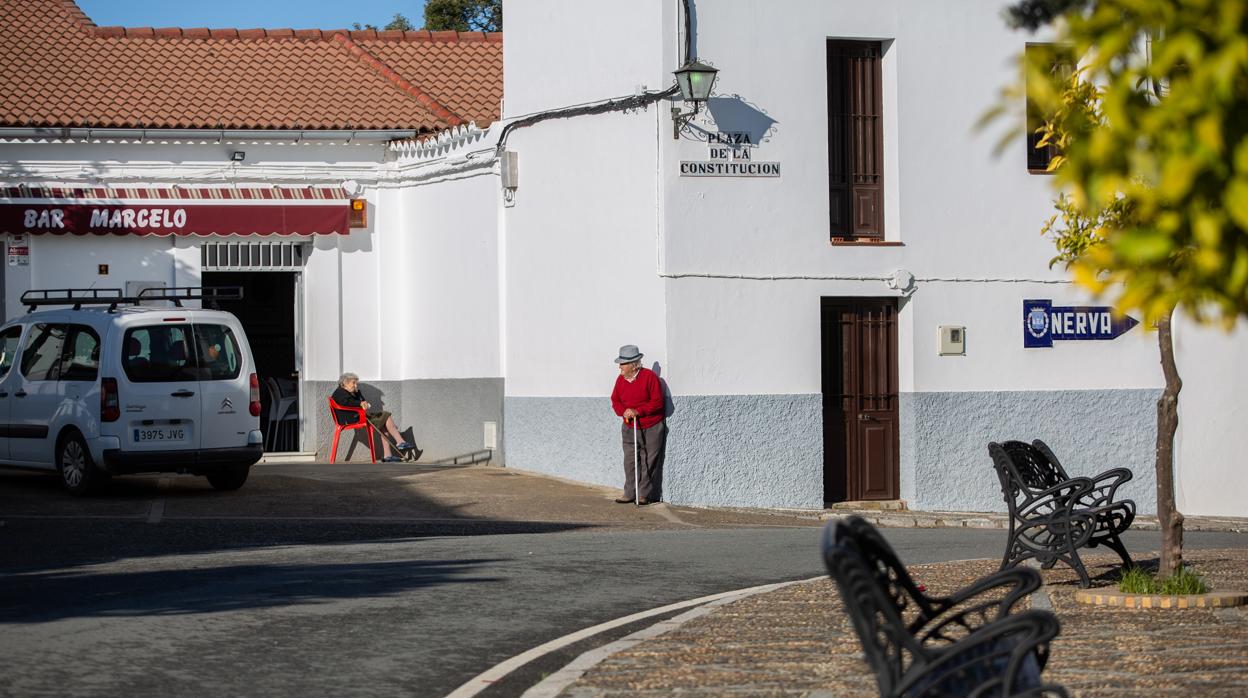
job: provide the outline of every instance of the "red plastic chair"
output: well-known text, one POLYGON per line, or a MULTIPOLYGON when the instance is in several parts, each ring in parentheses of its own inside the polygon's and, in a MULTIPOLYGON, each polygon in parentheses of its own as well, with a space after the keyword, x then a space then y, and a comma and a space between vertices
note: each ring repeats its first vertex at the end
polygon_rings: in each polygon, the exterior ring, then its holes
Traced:
POLYGON ((341 433, 348 430, 365 429, 368 441, 372 462, 376 464, 376 456, 372 431, 369 427, 364 408, 340 406, 329 396, 328 402, 331 413, 331 418, 335 425, 335 430, 331 452, 331 463, 336 461, 336 454, 341 433), (359 422, 343 425, 338 422, 337 410, 358 414, 359 422))

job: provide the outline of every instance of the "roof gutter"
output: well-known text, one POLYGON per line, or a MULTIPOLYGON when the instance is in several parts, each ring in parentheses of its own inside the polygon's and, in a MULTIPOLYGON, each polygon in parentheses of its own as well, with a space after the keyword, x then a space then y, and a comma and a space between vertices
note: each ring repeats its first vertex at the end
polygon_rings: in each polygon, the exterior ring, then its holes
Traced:
POLYGON ((121 141, 136 141, 140 142, 167 141, 256 142, 297 144, 303 142, 379 143, 422 135, 422 131, 411 129, 342 130, 240 129, 132 129, 110 128, 32 127, 0 127, 0 140, 121 141))

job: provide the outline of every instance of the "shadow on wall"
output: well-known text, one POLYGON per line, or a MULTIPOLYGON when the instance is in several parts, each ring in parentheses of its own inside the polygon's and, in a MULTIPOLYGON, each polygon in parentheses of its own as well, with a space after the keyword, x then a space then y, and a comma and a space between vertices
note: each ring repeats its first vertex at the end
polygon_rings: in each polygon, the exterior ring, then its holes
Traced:
MULTIPOLYGON (((363 396, 364 400, 370 404, 368 412, 390 411, 397 427, 404 440, 416 446, 417 450, 421 448, 414 435, 414 430, 412 426, 403 427, 402 416, 394 410, 387 410, 384 391, 377 387, 360 381, 358 389, 363 396)), ((364 449, 366 456, 368 447, 366 429, 356 429, 342 432, 338 449, 340 461, 350 461, 357 447, 364 449)), ((379 460, 384 453, 384 448, 380 442, 382 437, 374 432, 373 436, 376 454, 379 460)))
POLYGON ((664 418, 669 420, 676 410, 675 402, 669 386, 667 382, 662 376, 662 365, 657 361, 652 364, 652 370, 659 379, 661 389, 664 399, 664 418))
MULTIPOLYGON (((669 420, 676 411, 676 406, 668 383, 662 376, 662 365, 657 361, 652 364, 652 370, 659 379, 662 394, 664 398, 664 417, 665 421, 669 420)), ((664 501, 663 473, 666 466, 666 456, 667 452, 666 443, 670 443, 672 437, 671 426, 669 421, 664 451, 660 459, 658 469, 658 476, 655 481, 655 497, 660 501, 664 501)))
MULTIPOLYGON (((467 380, 413 382, 377 380, 359 385, 363 398, 370 403, 370 411, 389 411, 400 433, 399 440, 413 443, 422 453, 418 463, 454 465, 500 462, 504 455, 497 442, 484 443, 481 428, 494 421, 495 434, 501 433, 501 379, 473 379, 467 380)), ((331 451, 335 428, 323 397, 336 390, 336 383, 325 381, 304 382, 305 395, 316 396, 318 406, 315 414, 309 413, 308 431, 305 435, 307 448, 327 460, 331 451)), ((341 432, 337 455, 338 462, 369 460, 366 429, 354 429, 341 432)), ((372 432, 378 458, 382 457, 381 437, 372 432)))
MULTIPOLYGON (((376 219, 375 204, 370 201, 367 205, 367 218, 368 226, 364 228, 350 229, 339 235, 311 235, 314 249, 319 250, 338 250, 344 254, 373 251, 374 223, 376 219)), ((348 294, 353 282, 363 282, 367 279, 353 279, 345 276, 342 280, 344 296, 348 294)))
MULTIPOLYGON (((774 119, 763 110, 738 95, 712 97, 707 100, 707 110, 716 133, 738 133, 747 135, 751 145, 758 145, 769 138, 779 122, 774 119)), ((689 126, 690 131, 698 136, 699 140, 707 140, 710 136, 711 131, 692 122, 689 126)))

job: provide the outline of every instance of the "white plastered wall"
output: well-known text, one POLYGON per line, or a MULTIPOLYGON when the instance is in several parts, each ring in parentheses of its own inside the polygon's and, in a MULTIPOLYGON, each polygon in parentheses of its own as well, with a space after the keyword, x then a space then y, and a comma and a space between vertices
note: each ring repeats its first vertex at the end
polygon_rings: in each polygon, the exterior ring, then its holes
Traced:
POLYGON ((397 190, 392 198, 402 217, 382 234, 384 277, 393 281, 381 298, 383 341, 388 347, 401 340, 404 351, 395 355, 397 363, 387 371, 408 378, 471 378, 500 376, 498 240, 498 176, 487 170, 465 177, 397 190))
MULTIPOLYGON (((802 30, 795 32, 785 14, 742 0, 699 5, 697 53, 721 70, 715 93, 737 112, 729 121, 762 124, 766 139, 751 151, 753 161, 780 162, 780 178, 699 178, 678 176, 680 160, 708 160, 707 145, 694 139, 662 139, 664 272, 683 302, 672 304, 673 389, 695 393, 806 393, 820 391, 818 296, 897 296, 882 279, 904 268, 922 279, 979 279, 1060 280, 1061 273, 1046 267, 1052 248, 1036 232, 1050 208, 1047 180, 1027 174, 1022 164, 1022 144, 998 157, 992 153, 997 134, 976 132, 973 125, 1013 75, 1010 60, 1028 38, 1006 31, 998 13, 1005 3, 985 0, 951 14, 947 3, 902 1, 870 3, 801 3, 802 30), (876 39, 884 43, 885 238, 905 246, 853 248, 828 244, 826 39, 876 39), (740 342, 751 347, 751 360, 719 381, 700 363, 716 349, 740 342), (700 276, 808 276, 811 280, 711 283, 700 276), (684 311, 676 305, 718 307, 718 312, 684 311), (718 297, 735 293, 731 305, 718 297)), ((1093 356, 1079 368, 1032 378, 1020 345, 1021 301, 1028 297, 1081 298, 1068 285, 922 282, 900 317, 902 390, 1057 389, 1121 379, 1137 387, 1157 384, 1146 350, 1127 348, 1093 356), (934 358, 935 323, 966 324, 979 352, 950 373, 934 358)), ((716 130, 716 103, 695 124, 716 130)))
MULTIPOLYGON (((608 113, 545 122, 513 132, 506 147, 519 157, 519 185, 514 206, 504 209, 506 275, 505 359, 507 396, 606 397, 616 373, 612 361, 620 344, 639 344, 648 364, 666 362, 664 286, 656 274, 656 217, 655 143, 663 131, 655 113, 667 111, 665 102, 636 113, 608 113)), ((661 2, 619 3, 603 0, 554 0, 541 3, 508 3, 508 39, 505 45, 505 113, 508 117, 633 93, 640 85, 661 90, 671 80, 662 63, 661 2), (586 30, 584 17, 594 16, 594 30, 586 30)))
POLYGON ((198 258, 189 258, 173 237, 139 236, 116 236, 104 240, 68 235, 45 235, 28 235, 30 249, 29 266, 8 266, 5 271, 6 302, 5 315, 8 320, 27 311, 20 301, 21 294, 29 289, 102 288, 117 288, 125 291, 126 281, 160 281, 169 287, 198 273, 198 258), (108 265, 108 274, 100 274, 99 265, 108 265))
POLYGON ((1242 319, 1231 332, 1216 326, 1200 326, 1185 317, 1175 321, 1175 341, 1178 367, 1183 383, 1179 401, 1179 430, 1176 436, 1177 505, 1183 513, 1247 517, 1248 509, 1243 493, 1248 489, 1248 433, 1243 427, 1248 423, 1248 371, 1242 359, 1248 354, 1248 327, 1242 319))

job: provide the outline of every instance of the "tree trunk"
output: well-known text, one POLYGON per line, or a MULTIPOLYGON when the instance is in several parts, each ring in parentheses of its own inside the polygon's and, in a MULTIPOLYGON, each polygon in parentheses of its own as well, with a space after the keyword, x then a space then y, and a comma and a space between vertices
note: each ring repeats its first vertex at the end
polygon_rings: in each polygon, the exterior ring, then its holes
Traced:
POLYGON ((1174 485, 1174 439, 1178 425, 1178 400, 1182 385, 1175 360, 1172 330, 1173 308, 1157 324, 1161 362, 1165 379, 1165 387, 1157 405, 1156 462, 1157 510, 1162 536, 1159 578, 1166 578, 1178 571, 1182 563, 1183 527, 1184 518, 1175 506, 1174 485))

